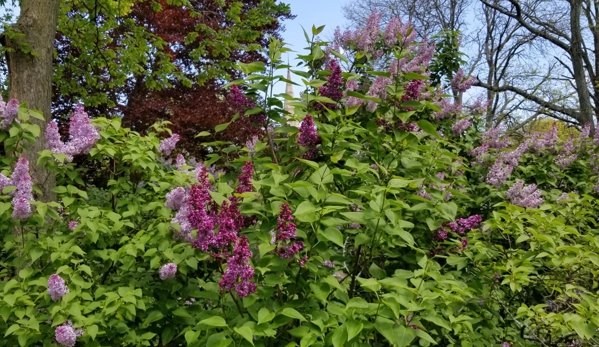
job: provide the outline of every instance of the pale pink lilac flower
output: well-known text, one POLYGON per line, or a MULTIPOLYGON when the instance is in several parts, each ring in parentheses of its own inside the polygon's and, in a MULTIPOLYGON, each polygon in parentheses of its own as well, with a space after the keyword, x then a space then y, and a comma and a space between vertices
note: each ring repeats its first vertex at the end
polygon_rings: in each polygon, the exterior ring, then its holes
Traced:
POLYGON ((19 106, 19 101, 15 99, 11 99, 8 103, 4 104, 4 102, 2 102, 0 110, 0 116, 2 120, 0 123, 0 128, 5 130, 9 128, 13 122, 13 121, 18 120, 17 118, 19 106))
POLYGON ((486 178, 486 182, 497 187, 504 183, 513 171, 514 167, 513 165, 504 162, 503 158, 498 158, 495 163, 491 168, 486 178))
POLYGON ((472 77, 465 79, 464 76, 464 71, 460 68, 451 80, 450 82, 451 88, 460 92, 464 92, 469 89, 476 81, 476 79, 472 77))
POLYGON ((12 201, 13 208, 13 218, 22 220, 31 216, 31 206, 29 201, 33 200, 32 189, 32 182, 29 173, 29 164, 26 158, 19 158, 19 159, 12 175, 12 182, 17 188, 17 189, 12 201))
POLYGON ((69 290, 64 281, 59 275, 54 274, 49 277, 47 284, 48 286, 48 292, 51 298, 55 302, 59 300, 65 295, 69 293, 69 290))
POLYGON ((518 180, 506 193, 506 195, 510 200, 512 204, 523 207, 528 207, 535 208, 543 203, 543 199, 541 198, 542 192, 536 188, 536 184, 532 184, 524 187, 524 184, 522 180, 518 180))
POLYGON ((467 119, 469 118, 463 118, 453 124, 452 129, 452 130, 456 136, 459 136, 465 131, 473 124, 467 119))
POLYGON ((186 166, 186 162, 185 158, 182 154, 178 154, 176 158, 176 162, 175 166, 177 170, 182 170, 180 169, 184 166, 186 166))
MULTIPOLYGON (((391 79, 382 76, 378 76, 374 81, 366 95, 369 96, 378 98, 382 100, 386 100, 386 87, 392 83, 391 79)), ((373 113, 377 106, 377 103, 373 101, 367 101, 367 110, 373 113)))
POLYGON ((100 136, 96 128, 92 126, 89 118, 87 114, 84 110, 83 105, 77 104, 69 122, 69 133, 71 137, 66 146, 67 150, 67 154, 71 155, 82 154, 88 154, 95 142, 99 140, 100 136))
POLYGON ((166 199, 165 206, 171 208, 171 209, 176 211, 180 209, 186 201, 187 197, 186 190, 182 187, 177 187, 166 194, 166 199))
POLYGON ((381 14, 375 11, 373 11, 367 20, 365 27, 361 28, 357 36, 357 46, 359 50, 367 52, 371 52, 378 37, 380 32, 380 24, 381 14))
POLYGON ((416 30, 412 30, 408 36, 409 29, 412 28, 411 22, 409 21, 404 25, 399 17, 394 17, 389 21, 387 26, 383 34, 383 39, 385 43, 389 46, 398 43, 398 39, 401 39, 401 43, 403 47, 405 47, 412 43, 416 36, 416 30))
POLYGON ((71 230, 73 230, 77 227, 79 223, 76 221, 70 221, 68 224, 68 228, 71 230))
POLYGON ((179 135, 175 133, 170 137, 161 141, 159 151, 165 155, 168 156, 173 150, 180 139, 179 135))
POLYGON ((484 114, 487 110, 490 100, 486 99, 483 95, 480 95, 470 107, 470 112, 475 115, 479 115, 484 114))
POLYGON ((170 263, 166 264, 160 269, 159 274, 160 279, 164 281, 167 279, 171 278, 175 278, 177 270, 177 265, 173 263, 170 263))
POLYGON ((565 192, 561 194, 560 197, 557 198, 556 201, 558 203, 569 198, 569 197, 568 193, 565 193, 565 192))
POLYGON ((328 260, 324 260, 323 263, 323 265, 331 268, 334 268, 335 266, 333 262, 333 261, 328 260))
POLYGON ((358 82, 355 80, 348 80, 346 84, 345 90, 346 96, 345 106, 348 108, 359 105, 363 104, 363 100, 359 98, 351 96, 347 96, 347 92, 350 91, 354 91, 358 90, 358 82))
POLYGON ((576 160, 578 156, 579 155, 575 154, 567 155, 561 154, 556 157, 555 162, 555 163, 560 169, 564 169, 570 165, 576 160))
POLYGON ((439 120, 450 117, 453 115, 459 116, 461 113, 462 105, 456 100, 452 98, 442 98, 437 104, 441 107, 442 111, 434 113, 436 119, 439 120))
POLYGON ((55 338, 58 343, 63 346, 68 347, 74 347, 76 343, 77 338, 83 335, 83 330, 79 329, 74 329, 70 320, 68 322, 60 326, 55 329, 55 338))
POLYGON ((13 186, 13 183, 11 179, 7 177, 0 173, 0 194, 3 190, 3 189, 9 186, 13 186))
POLYGON ((258 141, 258 137, 256 136, 252 136, 252 138, 246 141, 246 147, 248 148, 250 156, 252 156, 252 158, 255 154, 255 146, 258 141))

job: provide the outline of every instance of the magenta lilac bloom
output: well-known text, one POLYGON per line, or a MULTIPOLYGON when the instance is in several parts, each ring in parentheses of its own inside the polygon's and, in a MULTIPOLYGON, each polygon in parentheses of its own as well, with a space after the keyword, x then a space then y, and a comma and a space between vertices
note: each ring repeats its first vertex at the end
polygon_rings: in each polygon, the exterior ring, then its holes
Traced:
POLYGON ((177 265, 173 263, 170 263, 166 264, 160 269, 159 274, 160 279, 164 281, 169 278, 174 278, 176 274, 177 270, 177 265))
POLYGON ((240 184, 236 187, 235 192, 239 194, 252 191, 253 189, 251 181, 253 176, 254 170, 252 162, 246 162, 243 166, 241 172, 238 179, 240 184))
POLYGON ((318 135, 317 130, 311 115, 306 115, 303 120, 299 129, 300 135, 298 136, 298 140, 299 144, 303 147, 311 147, 316 145, 320 142, 320 138, 318 135))
POLYGON ((49 277, 47 284, 48 286, 48 292, 51 298, 55 302, 59 300, 65 295, 69 293, 69 290, 64 281, 59 275, 54 274, 49 277))
POLYGON ((482 221, 482 217, 479 215, 473 215, 467 218, 460 218, 455 221, 457 222, 452 222, 448 223, 449 228, 454 232, 458 233, 459 235, 463 235, 467 232, 477 227, 482 221))
POLYGON ((70 230, 74 230, 78 225, 79 223, 76 221, 70 221, 68 225, 68 226, 70 230))
POLYGON ((169 138, 162 140, 160 144, 160 148, 159 151, 165 155, 167 156, 171 154, 171 153, 175 147, 177 142, 181 139, 179 135, 175 133, 169 138))
POLYGON ((60 326, 55 329, 55 338, 58 343, 63 346, 68 347, 74 347, 76 343, 77 338, 83 335, 83 330, 79 329, 74 329, 70 320, 68 322, 60 326))
POLYGON ((252 253, 249 249, 249 245, 247 237, 243 236, 238 239, 233 252, 233 256, 228 259, 226 269, 219 284, 221 289, 229 291, 234 290, 240 297, 244 297, 248 295, 253 294, 256 290, 256 284, 251 282, 254 275, 254 269, 249 263, 252 253))
MULTIPOLYGON (((343 87, 342 72, 337 60, 331 59, 327 64, 326 68, 332 72, 328 79, 327 83, 319 88, 319 92, 320 96, 327 97, 335 101, 339 101, 343 98, 343 93, 341 88, 343 87)), ((335 109, 339 107, 335 104, 326 103, 323 105, 330 109, 335 109)), ((323 110, 324 108, 320 103, 316 103, 313 107, 317 110, 323 110)))
POLYGON ((329 260, 325 260, 324 262, 323 260, 323 265, 331 268, 334 268, 335 266, 333 262, 329 260))

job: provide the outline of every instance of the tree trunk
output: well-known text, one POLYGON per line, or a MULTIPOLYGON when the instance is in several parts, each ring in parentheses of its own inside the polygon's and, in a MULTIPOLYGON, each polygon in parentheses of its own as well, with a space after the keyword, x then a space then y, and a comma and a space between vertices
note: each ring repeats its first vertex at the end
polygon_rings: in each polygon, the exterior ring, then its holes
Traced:
POLYGON ((591 123, 591 127, 594 131, 594 113, 590 98, 590 94, 585 73, 582 44, 583 40, 581 32, 580 21, 582 6, 582 0, 571 0, 570 25, 571 32, 570 53, 572 64, 572 68, 574 76, 577 93, 580 105, 580 115, 578 120, 583 126, 587 123, 591 123))
POLYGON ((13 50, 7 54, 7 62, 9 73, 9 97, 28 103, 28 108, 42 111, 45 121, 31 118, 31 121, 39 125, 42 131, 40 138, 21 154, 30 161, 30 172, 33 182, 43 191, 42 201, 52 200, 55 195, 51 192, 56 184, 54 174, 37 165, 38 153, 45 148, 45 139, 44 135, 47 124, 51 118, 52 81, 53 73, 53 52, 60 8, 60 0, 21 0, 20 15, 12 29, 23 35, 20 39, 11 41, 8 37, 5 37, 5 45, 13 50), (24 52, 21 48, 23 43, 27 43, 30 53, 24 52))

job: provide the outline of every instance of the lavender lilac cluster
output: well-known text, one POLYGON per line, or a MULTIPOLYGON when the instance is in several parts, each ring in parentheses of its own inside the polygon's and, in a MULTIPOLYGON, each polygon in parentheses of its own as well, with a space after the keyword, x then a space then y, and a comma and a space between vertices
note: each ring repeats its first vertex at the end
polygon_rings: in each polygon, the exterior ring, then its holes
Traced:
POLYGON ((524 183, 522 180, 518 180, 506 193, 506 196, 510 199, 511 203, 518 206, 525 207, 535 208, 542 204, 544 201, 541 197, 542 191, 537 189, 536 184, 532 184, 524 187, 524 183))
POLYGON ((175 278, 177 270, 177 265, 173 263, 169 263, 164 265, 163 265, 159 271, 159 275, 160 279, 164 281, 170 278, 175 278))
POLYGON ((179 135, 175 133, 176 134, 172 134, 172 136, 161 141, 159 151, 166 156, 170 155, 176 146, 177 142, 181 139, 179 135))
POLYGON ((280 213, 277 219, 277 232, 275 236, 273 244, 277 245, 277 252, 281 258, 291 258, 305 247, 302 241, 292 241, 297 237, 296 230, 297 230, 290 208, 288 204, 281 204, 280 213))
POLYGON ((61 153, 66 155, 68 161, 72 161, 74 155, 85 154, 89 153, 95 142, 99 140, 100 136, 96 128, 92 126, 89 118, 82 105, 78 103, 69 121, 69 129, 70 139, 66 142, 62 142, 58 129, 58 125, 54 122, 49 122, 46 129, 46 147, 55 153, 61 153))
POLYGON ((57 327, 55 330, 55 338, 58 343, 63 346, 68 347, 74 347, 76 343, 77 338, 83 335, 83 329, 74 329, 71 321, 67 321, 67 323, 57 327))
POLYGON ((23 220, 31 216, 32 213, 30 201, 33 200, 32 187, 32 181, 29 172, 29 163, 26 158, 19 158, 10 179, 9 178, 0 173, 0 192, 8 186, 16 186, 17 190, 13 190, 10 194, 13 195, 12 203, 13 207, 13 218, 23 220))
POLYGON ((69 293, 69 290, 64 280, 57 274, 54 274, 49 277, 47 284, 48 288, 48 292, 52 300, 55 302, 61 299, 65 295, 69 293))
POLYGON ((15 120, 18 122, 17 118, 19 106, 19 101, 15 99, 11 99, 8 103, 4 103, 0 98, 0 118, 3 118, 0 122, 0 128, 6 130, 8 129, 15 120))

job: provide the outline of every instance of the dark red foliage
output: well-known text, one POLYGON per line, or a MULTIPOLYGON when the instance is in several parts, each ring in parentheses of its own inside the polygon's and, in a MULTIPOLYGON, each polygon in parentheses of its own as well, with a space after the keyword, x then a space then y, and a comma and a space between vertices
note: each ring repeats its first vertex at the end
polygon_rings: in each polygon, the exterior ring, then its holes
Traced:
MULTIPOLYGON (((55 84, 53 106, 54 116, 60 121, 67 118, 75 102, 83 100, 90 115, 118 116, 123 118, 123 124, 143 133, 156 121, 167 120, 173 123, 170 129, 180 134, 181 140, 178 145, 191 155, 200 158, 207 154, 199 144, 206 141, 207 137, 195 138, 198 133, 205 130, 213 133, 216 125, 228 122, 239 110, 226 101, 229 91, 221 88, 227 81, 243 77, 235 68, 237 62, 266 61, 260 52, 245 49, 249 45, 268 46, 268 34, 277 37, 282 29, 281 20, 293 18, 288 12, 288 8, 277 3, 265 12, 264 16, 270 16, 274 21, 257 21, 251 12, 263 7, 265 2, 260 0, 223 0, 224 7, 220 7, 215 0, 191 0, 192 8, 170 5, 165 0, 137 2, 120 26, 111 31, 112 43, 100 48, 97 59, 103 59, 102 50, 126 47, 123 39, 131 29, 130 21, 168 43, 162 47, 155 48, 158 53, 165 54, 176 67, 176 71, 166 76, 169 86, 158 90, 152 80, 152 72, 161 69, 157 59, 148 59, 148 66, 144 67, 145 72, 128 74, 125 82, 116 86, 110 84, 113 73, 102 64, 91 66, 86 71, 97 78, 96 83, 89 84, 79 65, 64 71, 62 78, 84 87, 85 91, 59 90, 55 84), (242 3, 240 18, 242 23, 233 22, 226 14, 227 9, 242 3), (104 94, 108 100, 98 102, 98 97, 86 103, 86 96, 104 94), (186 86, 183 77, 191 81, 191 86, 186 86), (160 10, 156 11, 155 3, 160 3, 160 10)), ((243 143, 254 135, 261 135, 264 127, 255 125, 246 117, 242 117, 229 126, 226 131, 216 134, 216 139, 243 143)), ((68 64, 90 52, 81 52, 59 31, 56 41, 57 55, 56 64, 68 64)))

